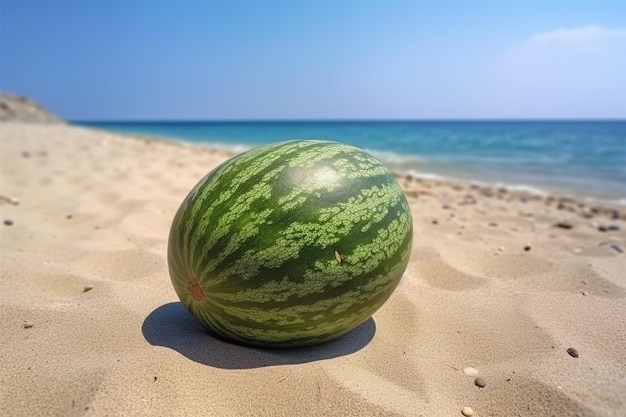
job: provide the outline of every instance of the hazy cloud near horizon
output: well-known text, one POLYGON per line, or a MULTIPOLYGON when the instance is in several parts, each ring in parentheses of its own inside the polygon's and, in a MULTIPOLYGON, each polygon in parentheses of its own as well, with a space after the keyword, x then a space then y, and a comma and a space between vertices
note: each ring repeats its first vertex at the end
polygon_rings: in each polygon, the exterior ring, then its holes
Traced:
POLYGON ((554 117, 584 117, 616 118, 623 117, 626 106, 626 29, 618 28, 606 28, 594 23, 573 28, 560 28, 531 34, 498 57, 494 65, 494 75, 491 94, 491 99, 501 104, 503 109, 515 107, 531 117, 540 117, 545 114, 550 114, 554 117), (603 109, 594 115, 593 109, 603 109))
POLYGON ((532 35, 531 42, 558 42, 571 43, 611 39, 620 39, 626 41, 626 29, 620 28, 608 28, 595 24, 588 25, 574 28, 560 28, 545 32, 536 33, 532 35))

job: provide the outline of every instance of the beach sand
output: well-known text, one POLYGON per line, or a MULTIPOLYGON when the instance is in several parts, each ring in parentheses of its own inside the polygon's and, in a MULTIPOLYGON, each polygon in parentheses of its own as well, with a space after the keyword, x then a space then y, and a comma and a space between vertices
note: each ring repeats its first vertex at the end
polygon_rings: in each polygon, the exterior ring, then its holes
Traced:
POLYGON ((414 220, 414 241, 409 270, 388 302, 367 322, 348 335, 326 345, 303 349, 276 351, 247 348, 218 341, 207 334, 179 303, 168 276, 166 250, 170 223, 181 201, 201 177, 230 156, 226 152, 161 141, 125 137, 76 127, 4 124, 0 126, 0 317, 0 415, 5 416, 184 416, 461 416, 461 409, 470 406, 475 416, 626 416, 626 210, 572 199, 535 195, 461 183, 398 176, 409 200, 414 220))

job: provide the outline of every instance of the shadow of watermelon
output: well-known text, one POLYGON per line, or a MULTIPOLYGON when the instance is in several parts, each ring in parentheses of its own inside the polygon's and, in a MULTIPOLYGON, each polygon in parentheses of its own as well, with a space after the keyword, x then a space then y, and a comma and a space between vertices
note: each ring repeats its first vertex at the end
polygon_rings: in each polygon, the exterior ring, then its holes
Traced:
POLYGON ((245 369, 288 364, 306 363, 348 355, 358 351, 367 345, 372 339, 376 330, 375 321, 371 318, 357 328, 335 340, 317 346, 276 350, 241 346, 220 340, 198 323, 180 302, 172 302, 161 306, 152 311, 143 322, 142 331, 144 337, 151 345, 167 347, 198 363, 225 369, 245 369))

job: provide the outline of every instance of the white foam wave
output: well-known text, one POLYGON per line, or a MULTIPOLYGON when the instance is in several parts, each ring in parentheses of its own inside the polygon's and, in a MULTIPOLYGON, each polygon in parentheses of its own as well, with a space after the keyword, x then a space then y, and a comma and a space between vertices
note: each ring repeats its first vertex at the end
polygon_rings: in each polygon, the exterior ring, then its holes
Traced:
POLYGON ((452 178, 430 172, 422 172, 411 169, 407 171, 404 174, 412 177, 430 180, 452 180, 452 178))
POLYGON ((624 198, 616 200, 616 202, 617 204, 626 206, 626 198, 624 198))
POLYGON ((513 191, 525 192, 538 195, 545 196, 550 195, 547 191, 541 188, 534 186, 526 184, 512 184, 497 182, 493 186, 500 188, 504 188, 508 190, 513 191))
POLYGON ((396 166, 414 166, 425 162, 425 159, 417 155, 412 154, 410 155, 404 155, 389 151, 384 151, 366 148, 365 151, 369 153, 378 159, 384 164, 391 167, 396 166))
POLYGON ((242 153, 251 149, 255 147, 254 145, 250 145, 238 143, 210 142, 201 142, 199 144, 205 147, 214 148, 220 150, 229 152, 237 154, 242 153))

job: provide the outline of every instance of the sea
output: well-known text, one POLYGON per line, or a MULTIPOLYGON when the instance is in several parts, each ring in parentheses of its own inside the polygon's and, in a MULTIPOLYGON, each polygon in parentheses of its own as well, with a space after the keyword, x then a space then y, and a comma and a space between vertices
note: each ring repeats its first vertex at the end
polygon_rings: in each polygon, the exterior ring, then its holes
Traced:
POLYGON ((298 139, 319 139, 343 142, 368 151, 395 172, 421 177, 460 180, 544 194, 555 194, 598 199, 626 205, 626 120, 608 120, 604 121, 239 121, 77 122, 73 123, 93 128, 138 136, 159 138, 239 152, 271 142, 298 139))

